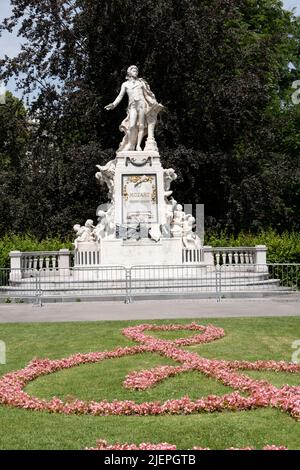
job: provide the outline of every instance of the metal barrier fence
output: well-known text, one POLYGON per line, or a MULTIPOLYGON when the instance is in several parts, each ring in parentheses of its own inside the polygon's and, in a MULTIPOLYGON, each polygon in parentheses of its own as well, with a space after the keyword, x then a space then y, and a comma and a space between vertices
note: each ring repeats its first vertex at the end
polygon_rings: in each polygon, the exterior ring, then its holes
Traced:
POLYGON ((26 279, 22 277, 22 273, 25 277, 25 272, 18 270, 5 269, 1 268, 0 271, 0 298, 4 299, 7 303, 11 303, 12 299, 21 302, 26 299, 30 299, 35 303, 40 303, 39 270, 32 269, 31 276, 26 278, 26 279))
POLYGON ((143 296, 177 296, 181 297, 185 295, 194 296, 199 296, 204 293, 209 293, 215 297, 217 292, 216 285, 216 279, 214 269, 208 269, 204 265, 194 265, 188 265, 140 266, 133 266, 130 270, 130 294, 132 298, 143 296))
POLYGON ((0 269, 0 300, 5 302, 29 300, 40 305, 45 301, 58 300, 105 299, 121 299, 128 303, 136 298, 163 297, 206 297, 214 298, 219 301, 224 297, 272 294, 287 294, 296 291, 300 292, 300 264, 284 264, 275 263, 264 265, 227 265, 215 266, 193 265, 135 266, 128 268, 121 266, 107 266, 92 268, 88 267, 64 269, 59 268, 47 269, 32 269, 30 273, 20 270, 0 269))
POLYGON ((115 266, 111 267, 83 268, 72 268, 68 269, 56 268, 51 270, 45 269, 26 271, 20 270, 0 269, 0 297, 9 303, 13 299, 20 301, 30 300, 38 304, 56 299, 66 300, 68 299, 76 301, 82 298, 118 298, 125 299, 129 298, 128 292, 129 287, 127 270, 122 266, 115 266))
POLYGON ((222 265, 216 269, 218 297, 220 299, 224 296, 228 295, 233 292, 238 293, 248 292, 267 293, 265 292, 280 294, 295 292, 300 290, 300 264, 278 263, 269 263, 265 265, 253 265, 253 269, 246 269, 240 265, 235 266, 229 265, 222 265))

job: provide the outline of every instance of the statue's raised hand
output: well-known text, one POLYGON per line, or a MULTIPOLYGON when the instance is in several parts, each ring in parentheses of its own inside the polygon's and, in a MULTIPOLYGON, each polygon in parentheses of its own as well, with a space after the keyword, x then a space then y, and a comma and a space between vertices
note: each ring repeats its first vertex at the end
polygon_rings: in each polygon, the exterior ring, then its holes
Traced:
POLYGON ((108 104, 110 105, 105 106, 105 108, 107 111, 112 110, 116 107, 115 106, 113 103, 108 104))

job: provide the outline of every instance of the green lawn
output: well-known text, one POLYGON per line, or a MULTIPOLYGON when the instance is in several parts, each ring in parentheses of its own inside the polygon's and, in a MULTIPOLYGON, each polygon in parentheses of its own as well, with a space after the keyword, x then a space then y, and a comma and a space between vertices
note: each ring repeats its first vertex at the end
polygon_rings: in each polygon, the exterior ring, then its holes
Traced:
MULTIPOLYGON (((267 444, 285 445, 290 449, 300 449, 300 423, 281 411, 273 409, 265 409, 241 412, 229 412, 183 416, 137 417, 103 417, 52 415, 42 412, 33 412, 0 406, 0 449, 81 449, 95 444, 100 437, 110 442, 167 442, 176 444, 179 448, 184 449, 201 446, 217 449, 251 446, 261 448, 267 444)), ((92 365, 85 365, 40 378, 28 385, 26 389, 28 393, 44 398, 50 398, 54 395, 64 399, 74 397, 87 400, 116 399, 130 399, 138 402, 176 398, 187 394, 193 399, 210 394, 222 394, 232 390, 213 380, 195 372, 185 373, 169 379, 146 391, 130 391, 123 388, 122 383, 126 375, 132 371, 167 364, 175 364, 172 360, 153 354, 146 354, 113 359, 92 365)), ((63 358, 77 352, 101 351, 134 344, 121 334, 121 328, 142 322, 116 322, 44 324, 0 324, 0 339, 7 343, 7 365, 0 365, 0 376, 8 371, 22 368, 34 357, 63 358)), ((279 318, 226 319, 198 320, 200 324, 212 323, 225 329, 226 335, 223 339, 204 345, 191 346, 187 349, 208 358, 256 360, 260 359, 291 360, 293 341, 300 339, 300 318, 279 318)), ((283 384, 300 385, 300 373, 295 375, 271 372, 247 372, 251 377, 267 379, 277 387, 283 384)), ((150 332, 154 336, 171 339, 188 336, 192 332, 150 332)), ((159 321, 154 323, 187 323, 191 320, 159 321)))

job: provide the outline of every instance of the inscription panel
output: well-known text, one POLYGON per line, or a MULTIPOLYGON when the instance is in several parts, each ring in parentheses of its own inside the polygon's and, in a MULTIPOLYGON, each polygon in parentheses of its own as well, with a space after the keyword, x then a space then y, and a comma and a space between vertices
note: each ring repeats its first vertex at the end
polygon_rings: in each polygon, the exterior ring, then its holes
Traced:
POLYGON ((122 223, 128 225, 132 225, 140 223, 149 224, 158 223, 157 183, 157 179, 155 174, 131 174, 122 176, 122 223))

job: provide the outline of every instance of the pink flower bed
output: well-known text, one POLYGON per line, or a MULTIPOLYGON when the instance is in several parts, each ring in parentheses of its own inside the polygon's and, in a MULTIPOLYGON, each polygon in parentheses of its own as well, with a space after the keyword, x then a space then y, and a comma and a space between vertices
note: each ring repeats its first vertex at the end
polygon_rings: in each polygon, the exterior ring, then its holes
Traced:
MULTIPOLYGON (((278 388, 264 380, 255 380, 240 372, 241 370, 276 371, 300 373, 300 366, 282 361, 229 361, 203 358, 199 354, 179 348, 185 346, 208 343, 224 337, 224 330, 213 325, 203 326, 192 323, 188 325, 166 325, 160 326, 147 324, 125 328, 122 334, 140 344, 132 347, 117 348, 113 351, 95 352, 84 354, 76 354, 61 360, 34 359, 24 369, 6 374, 0 380, 0 404, 20 408, 54 413, 75 414, 88 414, 97 416, 120 415, 146 415, 189 414, 203 412, 214 412, 226 410, 238 411, 271 406, 287 412, 296 420, 300 420, 300 386, 286 386, 278 388), (140 354, 146 352, 153 352, 176 361, 179 366, 163 366, 131 373, 125 378, 124 387, 131 389, 144 390, 169 377, 189 371, 197 371, 220 382, 235 390, 222 396, 211 395, 192 400, 187 396, 173 400, 138 403, 126 400, 109 402, 105 400, 98 402, 77 400, 65 402, 55 397, 49 401, 28 395, 24 390, 28 383, 42 376, 84 364, 96 363, 108 359, 140 354), (183 331, 184 329, 196 333, 192 336, 171 341, 156 338, 145 333, 147 331, 183 331), (246 396, 241 395, 242 391, 246 396)), ((175 447, 156 447, 151 444, 141 444, 144 449, 170 449, 175 447)), ((123 449, 122 444, 117 447, 105 447, 113 449, 123 449)), ((168 444, 159 444, 159 446, 168 446, 168 444)), ((131 448, 142 448, 136 446, 131 448)))
MULTIPOLYGON (((123 444, 118 443, 113 445, 109 445, 105 440, 98 440, 96 448, 89 448, 85 449, 94 451, 103 450, 107 451, 108 450, 152 450, 177 450, 177 447, 174 445, 166 443, 155 444, 147 443, 141 443, 140 445, 132 444, 127 443, 123 444)), ((263 450, 279 451, 286 450, 288 449, 283 446, 268 445, 263 448, 263 450)), ((234 448, 230 448, 226 450, 255 450, 254 448, 248 447, 246 448, 240 448, 242 449, 234 448)), ((193 447, 192 450, 196 450, 205 451, 210 450, 209 448, 193 447)))

